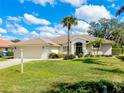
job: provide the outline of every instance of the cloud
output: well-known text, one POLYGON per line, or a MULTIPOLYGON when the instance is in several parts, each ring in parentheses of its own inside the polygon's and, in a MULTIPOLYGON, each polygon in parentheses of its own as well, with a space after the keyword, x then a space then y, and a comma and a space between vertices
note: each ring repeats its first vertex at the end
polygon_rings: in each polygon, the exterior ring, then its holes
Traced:
MULTIPOLYGON (((56 24, 56 25, 52 27, 48 26, 42 26, 35 29, 41 32, 40 35, 42 37, 54 37, 64 35, 68 34, 67 33, 67 28, 63 27, 63 25, 61 24, 56 24)), ((79 20, 78 23, 78 25, 77 26, 73 26, 71 30, 71 34, 87 34, 87 30, 88 30, 90 25, 87 23, 83 21, 79 20)))
POLYGON ((14 24, 7 24, 6 26, 8 31, 9 31, 15 34, 21 35, 25 35, 29 33, 29 31, 24 27, 16 23, 14 24))
POLYGON ((113 0, 106 0, 109 2, 113 2, 113 0))
POLYGON ((63 27, 61 26, 63 25, 58 24, 58 25, 53 26, 55 27, 45 26, 44 26, 36 28, 36 30, 40 31, 40 33, 41 31, 40 36, 45 37, 54 37, 66 34, 66 31, 65 33, 66 29, 65 31, 63 27))
POLYGON ((17 39, 17 37, 11 36, 5 35, 7 36, 0 35, 0 38, 4 40, 13 40, 17 39))
POLYGON ((51 24, 48 20, 44 19, 41 19, 29 14, 25 13, 24 16, 24 18, 28 23, 33 24, 37 24, 46 25, 50 25, 51 24))
POLYGON ((57 34, 54 28, 52 27, 46 26, 42 26, 44 27, 39 27, 35 29, 39 31, 40 31, 40 36, 43 37, 53 37, 57 35, 57 34))
POLYGON ((113 8, 116 6, 114 3, 110 6, 113 8))
POLYGON ((84 35, 82 34, 88 35, 88 33, 87 32, 79 31, 75 31, 71 33, 73 34, 76 35, 74 34, 79 35, 84 35))
POLYGON ((107 0, 107 1, 112 3, 113 2, 118 0, 107 0))
POLYGON ((39 37, 39 35, 36 31, 32 31, 31 33, 30 31, 30 35, 33 37, 39 37))
POLYGON ((18 24, 15 24, 15 29, 16 27, 15 33, 16 33, 20 35, 24 35, 29 33, 29 31, 24 27, 18 24))
POLYGON ((38 30, 42 32, 54 32, 56 30, 52 27, 46 26, 41 26, 43 27, 39 27, 35 29, 38 30))
POLYGON ((2 23, 2 18, 0 18, 0 26, 2 23))
POLYGON ((120 22, 124 22, 124 18, 123 16, 120 20, 120 22))
POLYGON ((61 0, 61 2, 67 3, 71 4, 71 5, 76 7, 80 6, 88 1, 86 0, 61 0))
POLYGON ((81 8, 76 9, 75 13, 76 17, 83 20, 87 22, 90 22, 95 21, 95 22, 101 19, 101 18, 105 18, 110 19, 111 17, 110 13, 104 6, 92 5, 84 5, 80 7, 81 8))
POLYGON ((81 32, 86 31, 89 29, 90 25, 87 23, 83 21, 79 20, 78 23, 78 25, 77 26, 73 26, 72 29, 74 30, 83 31, 81 32))
POLYGON ((19 35, 22 35, 26 37, 26 38, 39 37, 39 34, 35 31, 30 31, 24 27, 16 23, 14 24, 7 24, 6 26, 7 30, 11 32, 12 33, 19 35))
POLYGON ((0 33, 7 33, 7 30, 2 28, 0 28, 0 33))
POLYGON ((54 0, 20 0, 21 3, 24 3, 26 1, 30 1, 34 3, 35 4, 40 4, 38 5, 45 6, 47 4, 53 5, 55 2, 54 0))
POLYGON ((17 22, 21 20, 21 17, 8 16, 7 19, 8 20, 12 21, 16 21, 17 22))

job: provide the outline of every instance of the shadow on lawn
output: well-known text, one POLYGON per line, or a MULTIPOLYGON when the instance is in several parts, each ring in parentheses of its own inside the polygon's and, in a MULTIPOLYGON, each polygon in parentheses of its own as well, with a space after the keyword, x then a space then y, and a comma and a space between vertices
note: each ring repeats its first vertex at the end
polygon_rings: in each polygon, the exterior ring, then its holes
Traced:
POLYGON ((100 68, 93 68, 93 69, 101 71, 109 72, 113 73, 124 74, 124 71, 120 70, 119 68, 113 69, 100 68))
POLYGON ((59 84, 55 83, 53 86, 53 89, 50 90, 44 93, 123 93, 124 91, 124 85, 123 83, 119 83, 103 80, 99 80, 101 81, 83 81, 72 84, 64 83, 57 83, 59 84), (108 92, 105 92, 106 91, 108 92))
POLYGON ((81 58, 83 59, 76 59, 72 61, 80 61, 84 63, 91 64, 93 64, 104 65, 106 64, 101 64, 103 63, 99 60, 94 58, 83 58, 85 59, 81 58))

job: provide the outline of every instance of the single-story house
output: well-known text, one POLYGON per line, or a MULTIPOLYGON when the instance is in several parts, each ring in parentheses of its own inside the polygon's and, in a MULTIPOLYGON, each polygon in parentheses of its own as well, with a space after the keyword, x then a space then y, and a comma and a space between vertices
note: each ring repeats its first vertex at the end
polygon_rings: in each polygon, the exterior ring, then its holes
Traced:
POLYGON ((13 42, 1 39, 0 40, 0 51, 3 51, 1 52, 6 51, 12 50, 13 49, 9 46, 15 43, 13 43, 13 42))
MULTIPOLYGON (((22 41, 12 45, 12 46, 14 49, 14 58, 20 58, 21 54, 21 49, 23 49, 23 54, 24 58, 33 58, 44 59, 48 59, 50 53, 66 53, 67 51, 67 43, 68 37, 66 36, 58 36, 60 37, 50 38, 35 38, 28 40, 22 41)), ((89 54, 93 54, 95 53, 96 55, 97 51, 96 48, 95 48, 90 44, 89 43, 98 39, 98 38, 92 36, 86 35, 74 35, 70 36, 70 53, 73 54, 83 53, 85 55, 91 53, 89 54)), ((99 48, 98 54, 101 55, 112 55, 112 41, 106 40, 104 40, 104 42, 99 48)))

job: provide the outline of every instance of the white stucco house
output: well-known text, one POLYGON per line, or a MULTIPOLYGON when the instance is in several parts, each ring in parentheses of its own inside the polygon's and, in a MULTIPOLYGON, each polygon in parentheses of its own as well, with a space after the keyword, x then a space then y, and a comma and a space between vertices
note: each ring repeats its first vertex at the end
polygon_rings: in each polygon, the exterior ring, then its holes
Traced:
MULTIPOLYGON (((11 45, 13 47, 14 51, 14 58, 20 58, 21 54, 21 49, 23 49, 23 52, 24 58, 31 58, 44 59, 48 59, 50 53, 66 53, 67 51, 67 36, 58 36, 60 37, 50 38, 35 38, 28 40, 22 41, 15 44, 11 45)), ((97 52, 95 48, 89 44, 91 42, 97 39, 99 38, 97 38, 92 36, 86 35, 72 35, 70 38, 70 53, 73 54, 83 53, 85 55, 91 53, 89 54, 93 54, 97 52)), ((112 55, 112 42, 108 40, 104 40, 104 43, 100 46, 98 54, 101 55, 112 55)))

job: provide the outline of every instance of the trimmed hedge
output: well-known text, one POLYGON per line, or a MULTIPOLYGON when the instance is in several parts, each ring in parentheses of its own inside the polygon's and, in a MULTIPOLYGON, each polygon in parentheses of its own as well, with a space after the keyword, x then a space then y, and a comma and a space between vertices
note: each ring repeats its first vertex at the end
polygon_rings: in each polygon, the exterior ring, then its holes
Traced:
POLYGON ((119 55, 124 53, 124 49, 122 48, 112 48, 112 55, 119 55))
POLYGON ((58 58, 59 58, 58 54, 54 53, 50 53, 49 56, 49 58, 53 59, 58 58))
POLYGON ((70 55, 66 55, 64 56, 64 60, 67 60, 76 58, 76 56, 72 54, 70 55))
POLYGON ((66 54, 59 53, 59 54, 54 53, 50 53, 49 56, 49 58, 53 59, 58 58, 64 58, 64 57, 66 54))
POLYGON ((8 56, 14 56, 14 55, 13 51, 9 51, 7 52, 8 56))
POLYGON ((124 61, 124 56, 116 56, 117 58, 123 61, 124 61))
POLYGON ((2 57, 2 51, 0 51, 0 57, 2 57))
MULTIPOLYGON (((14 55, 13 51, 7 51, 7 56, 11 57, 15 56, 14 55)), ((3 57, 3 53, 4 52, 0 51, 0 57, 3 57)))
POLYGON ((83 81, 78 83, 72 84, 74 85, 66 84, 58 84, 56 87, 56 89, 54 89, 46 93, 124 93, 124 83, 112 82, 104 80, 99 80, 101 81, 83 81))

